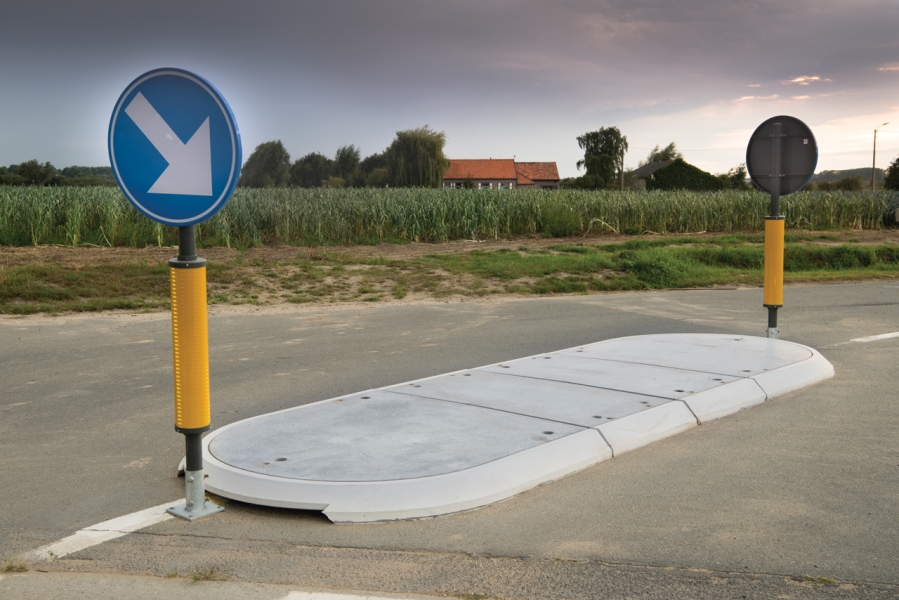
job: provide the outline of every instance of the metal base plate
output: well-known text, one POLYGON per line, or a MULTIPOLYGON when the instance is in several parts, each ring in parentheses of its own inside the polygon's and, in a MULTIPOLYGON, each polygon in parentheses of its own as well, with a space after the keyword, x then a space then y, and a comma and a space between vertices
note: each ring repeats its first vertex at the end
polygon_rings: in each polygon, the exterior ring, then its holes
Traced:
POLYGON ((190 521, 194 521, 204 517, 224 511, 224 508, 207 500, 203 508, 199 510, 188 510, 186 502, 166 509, 166 512, 173 515, 190 521))

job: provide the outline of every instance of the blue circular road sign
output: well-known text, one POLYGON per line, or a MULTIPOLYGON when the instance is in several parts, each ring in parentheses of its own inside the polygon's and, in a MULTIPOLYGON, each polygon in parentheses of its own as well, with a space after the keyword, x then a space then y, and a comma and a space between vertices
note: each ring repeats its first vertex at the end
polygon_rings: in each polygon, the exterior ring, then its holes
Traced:
POLYGON ((239 177, 242 158, 240 136, 234 115, 223 96, 204 78, 182 69, 164 68, 147 72, 136 79, 125 89, 115 106, 109 126, 108 147, 113 173, 124 194, 140 212, 159 223, 175 226, 193 225, 209 218, 222 208, 234 190, 239 177))

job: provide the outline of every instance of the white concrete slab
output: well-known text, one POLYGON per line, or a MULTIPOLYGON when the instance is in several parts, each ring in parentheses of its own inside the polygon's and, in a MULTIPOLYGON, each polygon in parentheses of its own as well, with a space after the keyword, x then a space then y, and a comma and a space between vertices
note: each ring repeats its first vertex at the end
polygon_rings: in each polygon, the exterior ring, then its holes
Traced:
POLYGON ((583 431, 581 427, 467 405, 406 396, 379 389, 249 419, 217 436, 209 445, 209 452, 221 461, 247 471, 284 478, 320 481, 383 481, 434 476, 468 469, 583 431))
POLYGON ((667 399, 677 399, 737 381, 738 377, 715 373, 593 358, 569 352, 546 354, 508 362, 483 368, 485 371, 553 381, 557 381, 654 396, 667 399))
POLYGON ((809 348, 787 341, 748 336, 677 334, 636 336, 609 340, 567 350, 560 353, 639 364, 643 364, 743 377, 756 375, 810 358, 813 351, 809 348))
POLYGON ((756 375, 752 377, 766 393, 769 399, 781 395, 794 391, 833 377, 835 372, 833 366, 815 350, 809 348, 812 354, 809 359, 791 364, 756 375))
MULTIPOLYGON (((572 473, 612 457, 611 449, 594 429, 582 429, 577 433, 471 468, 426 477, 377 481, 312 481, 280 477, 244 470, 219 460, 211 454, 206 455, 207 489, 216 494, 246 502, 268 506, 320 510, 333 522, 370 522, 429 517, 463 511, 494 503, 541 484, 572 473)), ((214 443, 217 431, 209 435, 214 443)))
POLYGON ((725 386, 703 392, 687 397, 682 400, 696 416, 700 423, 723 417, 748 407, 764 402, 768 396, 753 379, 744 379, 725 386))
POLYGON ((496 373, 485 370, 472 370, 435 378, 431 378, 390 387, 384 390, 419 397, 425 397, 489 408, 587 427, 591 427, 672 401, 667 399, 576 384, 496 373))
POLYGON ((833 376, 833 366, 815 350, 784 341, 724 335, 677 334, 624 338, 429 378, 310 404, 244 420, 214 431, 203 440, 208 490, 223 496, 262 505, 320 510, 335 522, 364 522, 436 516, 483 506, 689 428, 833 376))
POLYGON ((636 413, 615 421, 604 424, 596 427, 602 434, 613 450, 613 456, 617 456, 623 453, 676 434, 698 425, 697 419, 683 402, 675 401, 647 410, 636 413))

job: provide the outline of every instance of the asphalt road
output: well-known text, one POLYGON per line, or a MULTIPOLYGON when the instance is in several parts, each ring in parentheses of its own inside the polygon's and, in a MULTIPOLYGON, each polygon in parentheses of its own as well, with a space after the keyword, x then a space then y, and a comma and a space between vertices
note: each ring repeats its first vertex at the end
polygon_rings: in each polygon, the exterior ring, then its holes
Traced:
MULTIPOLYGON (((335 526, 318 514, 262 508, 229 501, 225 513, 193 523, 171 520, 42 566, 45 570, 157 575, 214 569, 228 580, 409 593, 472 593, 514 598, 673 597, 899 597, 899 530, 896 525, 899 466, 899 414, 893 364, 899 338, 850 343, 855 338, 899 331, 899 283, 876 283, 790 287, 781 316, 782 338, 815 347, 836 366, 835 379, 693 429, 486 508, 434 519, 383 524, 335 526)), ((0 558, 13 558, 93 524, 183 497, 183 481, 173 476, 184 442, 173 430, 170 322, 167 314, 0 318, 0 558)), ((766 324, 760 289, 615 294, 480 303, 225 310, 209 316, 213 427, 262 413, 379 386, 626 335, 685 332, 761 335, 766 324)))

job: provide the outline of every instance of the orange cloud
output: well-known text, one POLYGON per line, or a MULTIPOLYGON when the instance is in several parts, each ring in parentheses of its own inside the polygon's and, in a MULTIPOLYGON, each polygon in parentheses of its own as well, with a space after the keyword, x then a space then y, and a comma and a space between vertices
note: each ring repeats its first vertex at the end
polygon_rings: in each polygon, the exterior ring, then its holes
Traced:
POLYGON ((736 99, 736 101, 762 100, 771 100, 780 98, 778 94, 775 94, 767 96, 744 96, 736 99))
POLYGON ((802 86, 806 86, 814 82, 829 82, 833 80, 829 79, 823 79, 818 76, 807 76, 803 75, 790 80, 782 82, 786 85, 793 84, 797 84, 802 86))

